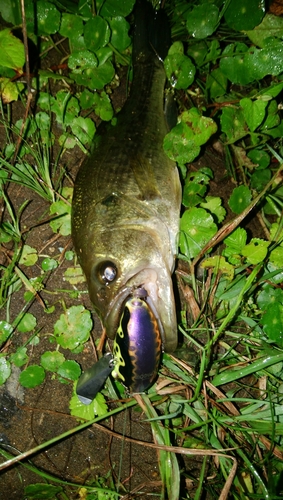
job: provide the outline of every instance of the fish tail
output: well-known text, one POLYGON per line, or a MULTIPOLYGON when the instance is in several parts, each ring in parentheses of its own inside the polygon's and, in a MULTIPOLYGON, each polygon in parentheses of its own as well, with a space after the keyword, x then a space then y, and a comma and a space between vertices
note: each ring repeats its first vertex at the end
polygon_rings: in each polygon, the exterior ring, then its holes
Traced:
POLYGON ((139 62, 141 58, 146 58, 154 53, 161 59, 164 60, 168 52, 171 41, 171 30, 167 16, 163 8, 155 10, 150 2, 146 0, 137 0, 135 8, 135 24, 133 46, 133 62, 139 62))

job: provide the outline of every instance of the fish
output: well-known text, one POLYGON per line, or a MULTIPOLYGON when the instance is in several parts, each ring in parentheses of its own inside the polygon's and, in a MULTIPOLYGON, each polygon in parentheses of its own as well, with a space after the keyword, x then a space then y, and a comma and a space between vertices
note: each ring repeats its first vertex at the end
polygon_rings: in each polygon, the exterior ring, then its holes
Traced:
MULTIPOLYGON (((131 307, 131 300, 137 296, 136 290, 145 289, 146 299, 143 304, 149 316, 154 315, 157 326, 155 330, 161 338, 161 349, 170 352, 175 350, 178 340, 175 302, 172 281, 177 251, 181 197, 181 186, 177 166, 163 151, 163 140, 169 130, 164 110, 164 90, 166 78, 163 62, 170 44, 170 30, 167 18, 163 8, 156 13, 148 0, 136 0, 132 63, 133 69, 133 78, 130 88, 130 94, 121 110, 117 115, 117 123, 102 134, 97 134, 92 151, 82 164, 75 179, 72 207, 72 239, 77 256, 86 278, 90 298, 103 324, 110 339, 115 339, 126 308, 131 307)), ((142 357, 148 354, 143 351, 142 357)))

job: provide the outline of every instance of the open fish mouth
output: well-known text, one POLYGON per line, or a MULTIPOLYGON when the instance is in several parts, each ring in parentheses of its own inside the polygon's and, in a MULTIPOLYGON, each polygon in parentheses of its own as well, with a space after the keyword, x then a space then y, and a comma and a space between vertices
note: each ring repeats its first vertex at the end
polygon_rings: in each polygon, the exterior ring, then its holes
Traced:
POLYGON ((125 303, 129 297, 133 295, 136 289, 143 288, 147 293, 147 301, 158 323, 160 333, 162 341, 163 350, 168 351, 173 351, 176 347, 176 327, 175 304, 172 286, 171 276, 170 272, 165 269, 158 270, 147 266, 146 268, 138 269, 125 279, 125 285, 120 287, 120 289, 110 304, 104 322, 107 334, 111 338, 115 337, 125 303))

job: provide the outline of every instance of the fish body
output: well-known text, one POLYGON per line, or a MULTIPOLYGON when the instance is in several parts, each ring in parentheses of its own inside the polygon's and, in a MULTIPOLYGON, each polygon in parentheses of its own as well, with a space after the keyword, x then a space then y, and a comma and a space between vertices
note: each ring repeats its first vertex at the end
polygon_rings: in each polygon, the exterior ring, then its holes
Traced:
POLYGON ((181 196, 180 180, 176 166, 163 152, 163 140, 168 128, 164 112, 164 87, 166 79, 163 63, 158 55, 154 38, 166 36, 163 27, 163 19, 154 19, 153 7, 145 0, 138 0, 136 5, 133 57, 133 79, 129 97, 122 110, 117 116, 117 124, 100 137, 90 156, 82 164, 75 182, 72 215, 72 237, 79 261, 86 276, 90 297, 103 322, 109 337, 115 338, 126 301, 139 286, 147 291, 153 313, 157 320, 165 351, 173 351, 177 344, 177 330, 174 298, 171 277, 174 267, 177 245, 181 196), (152 41, 149 29, 153 34, 152 41))

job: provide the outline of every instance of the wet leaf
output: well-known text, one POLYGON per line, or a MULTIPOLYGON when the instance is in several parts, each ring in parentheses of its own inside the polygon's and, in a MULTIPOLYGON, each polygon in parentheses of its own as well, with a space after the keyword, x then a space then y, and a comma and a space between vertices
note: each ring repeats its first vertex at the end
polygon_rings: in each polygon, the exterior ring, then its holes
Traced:
POLYGON ((99 12, 101 16, 108 17, 116 17, 121 16, 125 17, 129 15, 131 12, 133 8, 135 1, 136 0, 121 0, 118 2, 114 0, 105 0, 99 12))
POLYGON ((101 92, 101 94, 97 93, 94 94, 94 100, 93 104, 95 109, 96 114, 103 120, 105 121, 109 121, 112 119, 113 115, 113 109, 111 101, 109 97, 106 93, 107 92, 101 92))
POLYGON ((98 60, 95 54, 94 54, 88 50, 81 50, 79 51, 74 51, 70 56, 68 60, 68 64, 69 68, 75 72, 82 72, 83 69, 88 68, 93 68, 97 67, 98 63, 98 60))
POLYGON ((271 263, 278 268, 280 268, 282 267, 283 257, 283 247, 279 246, 280 247, 277 247, 271 251, 269 258, 270 263, 271 263))
POLYGON ((217 27, 219 18, 219 11, 218 7, 214 4, 210 3, 205 3, 201 5, 196 5, 188 14, 186 26, 189 34, 196 38, 200 39, 205 38, 209 36, 214 32, 217 27))
POLYGON ((258 169, 252 174, 251 178, 251 182, 250 183, 251 187, 259 192, 264 188, 271 178, 272 174, 270 170, 271 169, 258 170, 258 169))
POLYGON ((61 14, 57 9, 54 4, 49 2, 45 0, 38 0, 36 4, 36 25, 39 35, 48 34, 54 34, 59 30, 61 18, 61 14))
POLYGON ((13 328, 11 324, 4 320, 0 320, 0 345, 2 345, 9 337, 13 331, 13 328))
POLYGON ((43 259, 42 263, 41 264, 41 268, 45 271, 50 271, 55 269, 58 267, 58 263, 55 259, 47 257, 48 258, 43 259))
POLYGON ((10 363, 5 357, 1 355, 0 358, 0 385, 3 385, 9 377, 11 373, 11 368, 10 363))
POLYGON ((282 17, 267 13, 264 17, 261 23, 252 30, 246 30, 247 35, 254 44, 261 48, 263 48, 270 39, 271 37, 275 37, 281 39, 283 38, 283 19, 282 17))
POLYGON ((179 89, 185 89, 193 83, 196 70, 194 65, 190 58, 187 57, 184 53, 183 44, 180 42, 175 42, 170 48, 167 56, 164 61, 164 65, 167 77, 174 88, 179 89))
POLYGON ((278 303, 283 304, 283 290, 278 288, 274 288, 273 286, 269 285, 267 285, 259 294, 257 298, 257 303, 259 307, 263 310, 266 310, 271 304, 278 303))
POLYGON ((45 377, 45 372, 43 368, 41 366, 37 365, 31 365, 23 371, 21 373, 19 379, 20 384, 24 387, 29 388, 33 388, 39 385, 44 381, 45 377))
POLYGON ((233 143, 237 141, 243 137, 247 135, 248 131, 243 111, 239 108, 231 107, 226 106, 222 111, 221 118, 220 117, 222 131, 226 134, 228 140, 228 144, 233 143))
POLYGON ((84 28, 84 36, 86 48, 92 52, 96 52, 99 48, 104 47, 109 42, 111 33, 110 28, 106 20, 99 16, 95 16, 88 20, 84 28))
POLYGON ((65 360, 65 358, 63 354, 58 351, 45 351, 43 355, 41 356, 41 360, 40 362, 43 368, 52 372, 57 372, 58 369, 62 364, 65 360))
POLYGON ((272 304, 268 306, 266 313, 263 314, 261 321, 263 328, 264 333, 266 334, 269 340, 276 343, 281 346, 283 345, 283 305, 277 302, 272 304))
POLYGON ((220 68, 217 68, 210 73, 208 74, 206 82, 206 88, 209 92, 212 99, 222 96, 226 93, 227 89, 228 82, 227 78, 222 72, 220 68))
POLYGON ((128 34, 129 29, 130 25, 125 19, 125 18, 120 16, 109 19, 109 23, 111 31, 111 43, 116 49, 120 51, 124 51, 130 44, 131 40, 128 34))
POLYGON ((249 0, 248 2, 245 0, 237 0, 237 2, 230 2, 225 12, 224 17, 228 25, 232 28, 237 31, 247 30, 251 30, 261 22, 265 13, 265 2, 262 0, 249 0))
POLYGON ((270 158, 269 154, 265 151, 260 149, 253 149, 247 153, 248 158, 250 158, 257 168, 259 170, 264 169, 269 166, 270 162, 270 158))
POLYGON ((80 305, 81 306, 73 306, 66 310, 65 314, 61 314, 60 319, 55 323, 54 328, 54 334, 57 342, 64 348, 75 349, 82 344, 88 340, 92 326, 92 322, 90 312, 80 305))
POLYGON ((179 242, 181 251, 188 259, 194 258, 217 231, 217 227, 213 220, 212 216, 202 208, 197 208, 193 207, 186 211, 181 218, 180 225, 180 240, 179 242))
POLYGON ((247 238, 247 234, 244 228, 238 228, 232 232, 228 237, 224 239, 224 243, 226 246, 222 252, 223 256, 227 257, 230 262, 235 265, 240 264, 242 258, 240 257, 242 249, 246 244, 247 238))
POLYGON ((228 201, 229 206, 234 213, 239 214, 250 204, 252 197, 252 195, 250 189, 246 186, 241 186, 234 188, 234 189, 228 201))
POLYGON ((70 38, 70 39, 74 38, 74 39, 79 37, 79 36, 83 34, 83 30, 84 28, 82 18, 77 15, 68 13, 62 13, 61 23, 60 27, 59 32, 62 36, 70 38))

